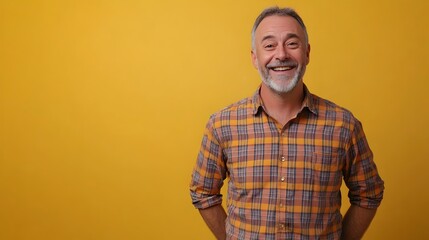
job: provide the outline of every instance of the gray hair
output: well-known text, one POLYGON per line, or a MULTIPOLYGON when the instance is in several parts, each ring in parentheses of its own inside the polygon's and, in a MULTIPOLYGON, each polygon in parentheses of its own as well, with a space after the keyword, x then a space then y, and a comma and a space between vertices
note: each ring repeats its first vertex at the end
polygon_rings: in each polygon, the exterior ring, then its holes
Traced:
POLYGON ((251 35, 252 39, 252 49, 256 48, 255 47, 255 33, 257 28, 264 18, 271 16, 288 16, 292 17, 297 21, 304 31, 305 35, 305 41, 307 46, 308 42, 308 35, 305 24, 304 23, 302 19, 294 9, 290 8, 280 8, 277 6, 273 7, 267 8, 266 9, 262 11, 260 15, 257 17, 253 26, 251 35))

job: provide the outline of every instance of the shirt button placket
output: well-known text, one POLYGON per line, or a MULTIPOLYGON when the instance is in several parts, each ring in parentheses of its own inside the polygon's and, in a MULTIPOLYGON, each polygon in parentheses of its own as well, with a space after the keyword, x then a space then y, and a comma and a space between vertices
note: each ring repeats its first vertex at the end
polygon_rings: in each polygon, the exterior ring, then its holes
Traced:
POLYGON ((278 191, 278 196, 279 198, 277 204, 277 215, 276 219, 277 223, 277 230, 280 234, 280 239, 283 239, 284 235, 287 231, 288 228, 286 219, 287 211, 287 201, 286 197, 288 185, 288 180, 287 169, 288 165, 287 156, 287 147, 285 144, 285 140, 286 134, 285 130, 283 130, 279 139, 280 147, 278 162, 278 176, 279 182, 278 191))

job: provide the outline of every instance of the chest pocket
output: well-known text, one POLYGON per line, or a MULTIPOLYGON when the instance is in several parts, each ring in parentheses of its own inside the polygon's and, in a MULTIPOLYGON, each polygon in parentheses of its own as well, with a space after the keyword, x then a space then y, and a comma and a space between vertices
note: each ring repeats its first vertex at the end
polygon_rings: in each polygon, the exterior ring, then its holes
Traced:
POLYGON ((335 192, 339 190, 341 185, 342 178, 341 163, 339 154, 326 154, 317 152, 313 154, 312 162, 313 174, 314 174, 313 179, 313 191, 323 193, 335 192))

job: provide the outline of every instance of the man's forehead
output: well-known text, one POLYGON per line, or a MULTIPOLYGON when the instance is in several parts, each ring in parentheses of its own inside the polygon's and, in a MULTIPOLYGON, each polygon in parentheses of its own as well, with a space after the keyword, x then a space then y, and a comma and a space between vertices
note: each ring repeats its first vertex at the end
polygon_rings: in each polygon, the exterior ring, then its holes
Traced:
POLYGON ((289 31, 287 32, 303 33, 302 27, 299 24, 293 17, 289 16, 280 16, 274 15, 276 16, 269 16, 263 19, 259 25, 256 30, 256 34, 258 35, 262 34, 263 35, 276 33, 280 31, 280 32, 289 31))

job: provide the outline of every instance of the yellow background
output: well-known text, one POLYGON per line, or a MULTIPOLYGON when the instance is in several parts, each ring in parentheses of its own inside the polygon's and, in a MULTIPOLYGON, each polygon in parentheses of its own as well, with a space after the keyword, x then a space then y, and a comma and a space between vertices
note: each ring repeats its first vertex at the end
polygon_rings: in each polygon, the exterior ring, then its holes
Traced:
POLYGON ((429 151, 428 109, 429 65, 428 1, 371 1, 309 1, 196 1, 151 0, 77 1, 48 1, 0 0, 0 239, 80 240, 95 239, 213 239, 211 234, 191 204, 188 185, 205 124, 210 114, 237 100, 252 94, 259 84, 259 77, 250 60, 250 32, 254 19, 263 8, 273 5, 292 6, 301 14, 308 28, 312 50, 305 80, 311 91, 349 109, 362 121, 380 172, 386 183, 385 199, 364 239, 429 239, 428 183, 429 151))

